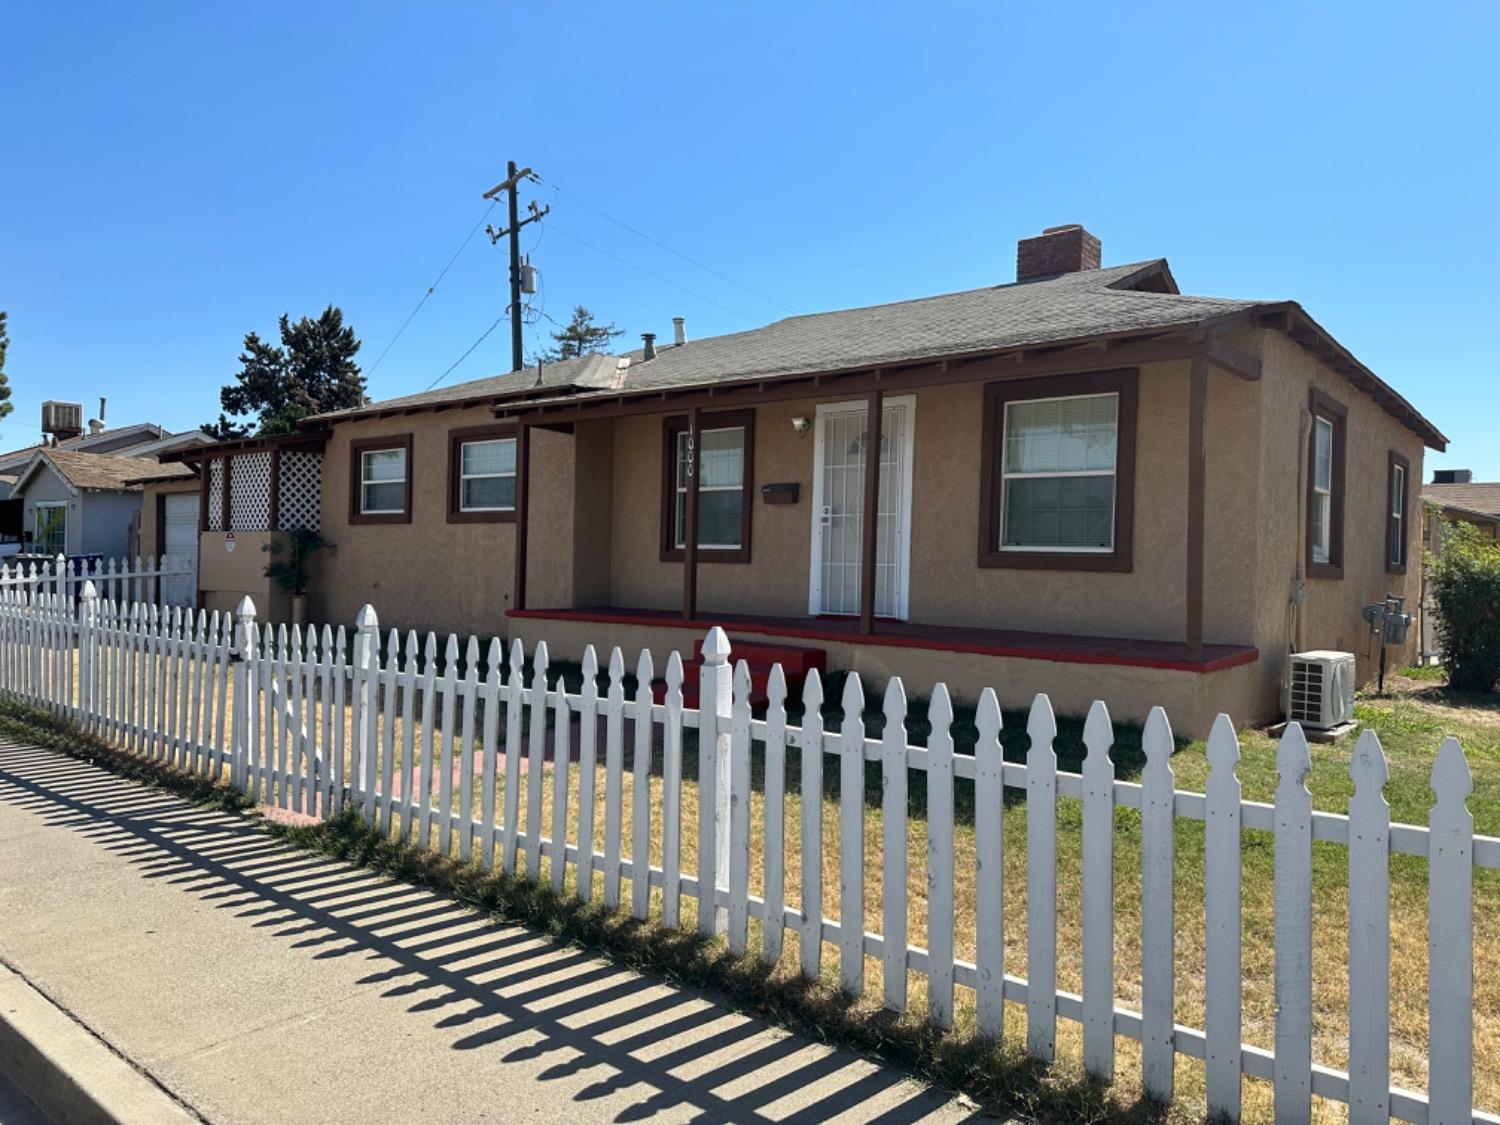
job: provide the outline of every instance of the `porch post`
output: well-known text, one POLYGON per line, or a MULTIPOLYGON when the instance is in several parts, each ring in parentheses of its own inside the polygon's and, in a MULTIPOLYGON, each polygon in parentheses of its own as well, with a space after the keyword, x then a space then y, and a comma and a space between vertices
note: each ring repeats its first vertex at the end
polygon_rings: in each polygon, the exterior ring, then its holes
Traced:
POLYGON ((530 427, 523 421, 519 426, 517 434, 517 477, 515 507, 515 546, 513 592, 512 604, 514 609, 520 610, 526 608, 527 532, 529 481, 529 445, 530 427))
POLYGON ((1206 403, 1208 388, 1208 366, 1206 357, 1198 356, 1191 360, 1189 391, 1187 480, 1188 484, 1185 631, 1189 660, 1201 660, 1203 653, 1203 622, 1205 555, 1205 521, 1206 505, 1205 490, 1206 458, 1205 453, 1206 403))
POLYGON ((684 529, 683 618, 686 623, 696 618, 697 582, 699 484, 699 445, 700 441, 698 408, 692 407, 688 416, 686 473, 687 477, 687 492, 685 500, 684 529))
POLYGON ((878 513, 883 401, 883 391, 877 387, 867 395, 867 431, 864 469, 862 542, 860 596, 860 634, 869 635, 874 633, 876 556, 878 543, 878 513))

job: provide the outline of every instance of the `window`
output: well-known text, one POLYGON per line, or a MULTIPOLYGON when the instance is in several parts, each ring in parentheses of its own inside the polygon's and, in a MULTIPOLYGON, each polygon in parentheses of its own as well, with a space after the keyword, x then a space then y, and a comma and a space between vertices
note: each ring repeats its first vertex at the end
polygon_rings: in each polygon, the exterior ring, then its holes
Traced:
POLYGON ((1110 394, 1006 403, 1005 407, 1000 550, 1109 551, 1113 546, 1113 516, 1117 446, 1118 394, 1110 394))
POLYGON ((34 550, 38 553, 53 556, 66 553, 67 504, 63 501, 53 503, 37 503, 34 508, 35 537, 34 550))
POLYGON ((1130 571, 1137 374, 1132 370, 999 382, 986 387, 984 474, 981 480, 980 566, 1130 571))
POLYGON ((452 430, 449 436, 449 479, 448 522, 509 522, 515 519, 517 488, 517 439, 515 426, 510 425, 491 425, 452 430))
POLYGON ((1314 388, 1310 393, 1311 430, 1308 437, 1308 453, 1306 551, 1307 574, 1315 578, 1342 578, 1343 546, 1346 408, 1314 388))
POLYGON ((1389 573, 1402 574, 1406 572, 1408 541, 1407 514, 1408 501, 1409 461, 1394 450, 1389 453, 1388 466, 1387 545, 1386 568, 1389 573))
POLYGON ((351 476, 350 523, 411 522, 411 434, 351 442, 351 476))
MULTIPOLYGON (((700 561, 749 562, 754 411, 738 411, 701 415, 699 423, 697 537, 700 561)), ((684 557, 686 517, 691 464, 687 418, 677 417, 666 421, 662 559, 680 559, 684 557)))

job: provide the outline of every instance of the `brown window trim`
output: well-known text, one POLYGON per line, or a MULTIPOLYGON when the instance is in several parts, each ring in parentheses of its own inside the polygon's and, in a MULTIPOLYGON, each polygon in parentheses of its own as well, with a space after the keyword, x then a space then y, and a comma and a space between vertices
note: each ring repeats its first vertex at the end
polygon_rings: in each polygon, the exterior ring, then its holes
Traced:
POLYGON ((1385 567, 1387 573, 1404 576, 1407 572, 1411 538, 1411 496, 1412 492, 1410 463, 1407 458, 1395 450, 1390 450, 1388 454, 1388 478, 1385 503, 1386 510, 1385 567), (1402 501, 1403 532, 1400 544, 1400 559, 1395 561, 1391 557, 1391 549, 1394 527, 1390 504, 1395 482, 1395 473, 1398 466, 1404 472, 1404 491, 1402 501))
POLYGON ((487 523, 514 522, 516 518, 515 510, 466 511, 461 508, 461 446, 468 442, 501 438, 518 438, 518 427, 513 424, 496 424, 453 429, 449 431, 447 502, 447 523, 487 523))
MULTIPOLYGON (((732 550, 699 547, 696 556, 699 563, 749 563, 751 559, 751 534, 754 493, 754 439, 755 409, 699 413, 699 430, 741 427, 745 430, 743 497, 740 548, 732 550)), ((664 418, 663 425, 662 489, 660 517, 660 561, 684 561, 685 549, 675 547, 672 524, 675 508, 675 468, 677 435, 687 430, 688 418, 685 414, 664 418)))
POLYGON ((1006 380, 985 386, 981 462, 978 567, 998 568, 1129 573, 1133 566, 1133 522, 1138 386, 1138 369, 1124 368, 1073 375, 1006 380), (1111 552, 1000 551, 1004 406, 1007 402, 1103 393, 1118 393, 1114 548, 1111 552))
POLYGON ((412 515, 413 446, 413 434, 409 433, 354 440, 350 442, 349 520, 350 525, 410 523, 412 515), (365 514, 361 512, 362 453, 400 448, 406 452, 403 509, 400 513, 365 514))
POLYGON ((1314 420, 1308 435, 1305 538, 1305 566, 1309 578, 1343 579, 1347 407, 1318 389, 1312 387, 1309 392, 1309 410, 1314 420), (1316 420, 1320 416, 1333 424, 1329 549, 1329 561, 1325 563, 1315 562, 1313 556, 1313 506, 1315 494, 1316 420))

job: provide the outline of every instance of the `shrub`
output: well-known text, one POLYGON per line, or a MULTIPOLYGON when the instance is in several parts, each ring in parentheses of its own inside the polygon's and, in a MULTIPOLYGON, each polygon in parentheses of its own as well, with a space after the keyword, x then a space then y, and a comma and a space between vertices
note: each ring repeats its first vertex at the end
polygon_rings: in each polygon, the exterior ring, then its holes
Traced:
POLYGON ((1464 691, 1491 691, 1500 680, 1500 544, 1488 539, 1470 524, 1452 523, 1444 527, 1441 554, 1429 558, 1430 599, 1437 616, 1436 628, 1443 652, 1442 659, 1452 688, 1464 691))

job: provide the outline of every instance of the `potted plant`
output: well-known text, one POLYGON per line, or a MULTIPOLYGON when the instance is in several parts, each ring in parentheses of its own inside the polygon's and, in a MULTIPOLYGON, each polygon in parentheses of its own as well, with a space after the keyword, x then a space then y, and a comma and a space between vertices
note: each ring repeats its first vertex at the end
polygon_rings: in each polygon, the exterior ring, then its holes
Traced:
POLYGON ((297 527, 290 530, 284 540, 277 538, 265 543, 262 549, 272 556, 262 572, 291 596, 291 622, 295 625, 307 625, 307 602, 308 562, 318 551, 326 549, 332 552, 335 548, 315 530, 304 527, 297 527))

